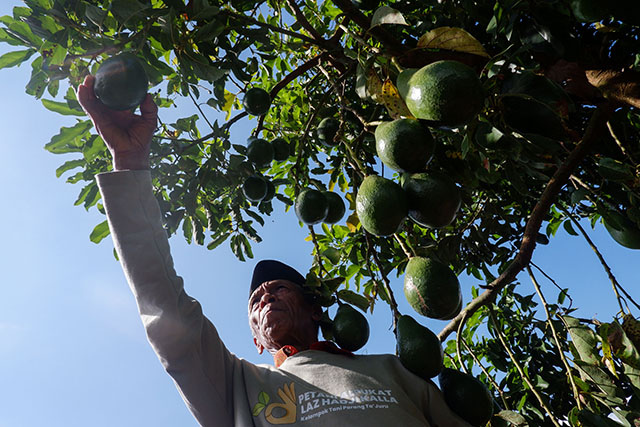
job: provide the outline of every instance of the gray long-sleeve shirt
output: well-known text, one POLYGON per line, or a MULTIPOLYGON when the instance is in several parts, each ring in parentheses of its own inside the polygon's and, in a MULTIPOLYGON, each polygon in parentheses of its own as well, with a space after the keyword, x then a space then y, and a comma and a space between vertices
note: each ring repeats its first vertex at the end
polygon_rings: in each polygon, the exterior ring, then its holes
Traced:
POLYGON ((203 314, 200 303, 185 293, 182 280, 174 270, 167 235, 162 223, 161 213, 153 194, 149 171, 118 171, 97 176, 112 235, 123 269, 136 300, 148 338, 165 369, 173 379, 187 406, 202 426, 267 426, 292 424, 306 426, 431 426, 448 427, 469 426, 447 408, 438 387, 408 372, 394 355, 347 356, 312 350, 303 351, 290 357, 278 368, 267 365, 255 365, 230 353, 220 339, 215 327, 203 314))

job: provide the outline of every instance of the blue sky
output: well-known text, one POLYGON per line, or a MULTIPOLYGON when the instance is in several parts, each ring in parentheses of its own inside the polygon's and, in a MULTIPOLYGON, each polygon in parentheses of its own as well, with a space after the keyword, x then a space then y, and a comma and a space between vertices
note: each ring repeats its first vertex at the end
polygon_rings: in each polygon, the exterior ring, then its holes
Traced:
MULTIPOLYGON (((0 261, 5 280, 1 281, 0 324, 0 427, 84 427, 197 426, 146 341, 135 304, 118 263, 112 255, 113 246, 109 238, 97 245, 89 241, 89 232, 105 218, 96 211, 73 206, 80 188, 55 177, 55 169, 71 157, 50 154, 42 148, 61 127, 73 124, 74 119, 52 113, 23 91, 29 77, 30 65, 0 71, 0 130, 0 221, 4 243, 0 247, 0 261)), ((230 350, 254 363, 272 363, 269 355, 258 356, 251 339, 246 314, 247 289, 254 261, 238 262, 225 244, 215 251, 185 243, 181 236, 170 239, 177 271, 185 280, 186 291, 199 300, 230 350)), ((549 246, 538 246, 533 259, 564 287, 570 287, 579 315, 607 321, 618 311, 610 283, 587 243, 560 230, 549 246)), ((292 211, 286 214, 280 204, 261 232, 265 242, 254 247, 255 259, 278 258, 306 273, 311 261, 311 244, 305 241, 306 229, 300 227, 292 211)), ((619 247, 600 225, 591 235, 622 284, 631 292, 638 286, 633 267, 638 260, 638 252, 619 247)), ((381 304, 370 318, 372 337, 361 353, 393 352, 395 344, 390 329, 390 311, 381 304)), ((241 143, 256 121, 244 120, 233 128, 234 141, 241 143)), ((403 299, 401 279, 391 283, 404 313, 414 314, 403 299)), ((466 303, 477 280, 460 277, 466 303)), ((0 6, 0 15, 10 14, 12 7, 22 3, 16 0, 4 0, 0 6)), ((437 332, 447 323, 420 318, 421 322, 437 332)), ((554 299, 557 291, 547 282, 542 282, 549 300, 554 299)), ((529 290, 529 279, 522 273, 519 278, 529 290)), ((12 47, 0 44, 0 55, 12 47)))

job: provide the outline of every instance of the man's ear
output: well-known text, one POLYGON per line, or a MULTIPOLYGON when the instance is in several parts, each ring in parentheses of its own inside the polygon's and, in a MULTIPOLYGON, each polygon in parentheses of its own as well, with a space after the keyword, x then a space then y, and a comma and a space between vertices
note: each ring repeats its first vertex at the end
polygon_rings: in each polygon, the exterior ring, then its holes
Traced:
POLYGON ((312 318, 316 323, 320 321, 322 319, 323 315, 323 311, 322 307, 318 304, 314 304, 312 308, 312 318))
POLYGON ((264 347, 259 343, 258 342, 256 338, 254 336, 253 340, 259 354, 261 355, 263 353, 264 349, 264 347))

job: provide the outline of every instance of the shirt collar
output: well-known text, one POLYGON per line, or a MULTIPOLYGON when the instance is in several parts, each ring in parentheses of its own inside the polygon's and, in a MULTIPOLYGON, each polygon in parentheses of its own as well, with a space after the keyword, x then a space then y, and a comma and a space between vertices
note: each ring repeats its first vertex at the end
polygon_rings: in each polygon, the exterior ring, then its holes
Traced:
MULTIPOLYGON (((352 352, 341 349, 332 342, 328 341, 318 341, 313 343, 309 346, 309 350, 325 351, 334 354, 342 354, 351 357, 355 355, 352 352)), ((301 351, 290 345, 285 345, 273 355, 275 367, 280 367, 288 357, 289 357, 301 351)))

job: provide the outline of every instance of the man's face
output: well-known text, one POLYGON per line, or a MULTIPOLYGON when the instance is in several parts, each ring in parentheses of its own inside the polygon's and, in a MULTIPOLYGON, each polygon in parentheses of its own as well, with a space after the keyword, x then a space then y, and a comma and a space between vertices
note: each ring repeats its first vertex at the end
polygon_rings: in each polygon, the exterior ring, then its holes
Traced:
POLYGON ((249 300, 249 321, 254 337, 254 342, 260 354, 266 348, 272 355, 285 345, 292 345, 297 348, 305 348, 317 339, 317 323, 321 315, 321 309, 317 306, 313 306, 305 300, 301 290, 297 284, 284 280, 267 281, 254 290, 249 300))

